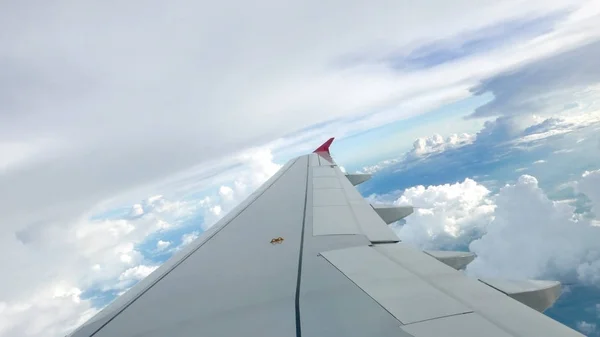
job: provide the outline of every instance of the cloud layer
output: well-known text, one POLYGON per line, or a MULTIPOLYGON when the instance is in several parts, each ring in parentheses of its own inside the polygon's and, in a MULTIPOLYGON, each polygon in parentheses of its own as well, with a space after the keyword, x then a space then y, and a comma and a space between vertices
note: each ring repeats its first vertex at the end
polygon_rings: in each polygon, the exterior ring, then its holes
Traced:
POLYGON ((217 187, 214 194, 174 199, 170 199, 162 195, 154 195, 130 206, 106 210, 90 214, 69 225, 47 223, 29 226, 17 232, 16 236, 7 241, 20 257, 13 265, 4 264, 5 271, 11 274, 15 283, 6 285, 0 293, 0 336, 60 336, 82 323, 104 305, 156 269, 161 262, 181 247, 190 243, 199 236, 201 230, 209 227, 279 169, 280 165, 274 163, 270 151, 266 149, 256 149, 244 154, 239 160, 243 164, 234 171, 236 178, 228 184, 217 187), (38 282, 41 276, 45 282, 38 282))
POLYGON ((226 3, 205 4, 179 0, 168 4, 132 2, 127 4, 76 4, 66 1, 40 4, 34 8, 14 3, 2 5, 0 23, 2 51, 0 67, 5 75, 0 82, 0 148, 3 167, 20 167, 0 175, 0 184, 8 187, 0 191, 0 211, 15 227, 50 217, 68 221, 86 211, 90 205, 177 172, 295 132, 306 134, 335 131, 339 135, 360 131, 420 113, 449 100, 469 96, 468 88, 481 80, 527 61, 537 60, 597 38, 595 3, 565 0, 542 1, 480 1, 475 7, 470 1, 458 1, 449 6, 443 1, 410 6, 409 12, 403 3, 384 0, 377 5, 337 0, 326 6, 317 1, 284 5, 268 0, 250 6, 238 4, 234 13, 226 3), (545 29, 512 30, 493 37, 515 42, 509 46, 501 43, 433 64, 418 71, 396 69, 381 59, 428 45, 426 58, 437 58, 477 39, 472 33, 514 22, 545 29))
MULTIPOLYGON (((495 195, 482 185, 471 179, 458 183, 424 187, 418 186, 406 189, 391 202, 398 205, 413 205, 418 207, 413 214, 393 227, 402 241, 411 243, 423 249, 450 249, 469 250, 477 254, 477 258, 467 267, 467 272, 476 276, 515 279, 558 279, 564 282, 597 285, 600 281, 600 250, 597 244, 600 240, 600 227, 595 226, 584 214, 577 214, 574 207, 562 202, 552 201, 539 186, 536 177, 523 175, 513 184, 507 184, 495 195)), ((590 193, 589 200, 595 200, 594 193, 600 189, 600 182, 595 179, 599 171, 584 173, 578 184, 584 184, 590 193)), ((372 195, 369 199, 373 202, 389 202, 393 195, 381 196, 372 195)))
POLYGON ((469 248, 479 256, 466 269, 473 274, 486 276, 518 279, 533 278, 556 278, 572 282, 577 281, 589 284, 597 284, 600 279, 600 250, 596 244, 600 239, 600 227, 591 226, 590 222, 574 213, 574 207, 561 203, 551 201, 539 187, 537 179, 531 176, 522 175, 516 184, 503 187, 495 199, 496 207, 493 220, 487 227, 483 237, 471 243, 469 248))
POLYGON ((397 205, 411 205, 418 207, 412 215, 407 218, 405 224, 393 226, 396 232, 402 241, 410 242, 424 249, 442 248, 447 249, 463 249, 474 238, 479 237, 493 217, 495 206, 489 198, 490 191, 470 178, 464 181, 459 183, 436 186, 418 186, 406 189, 400 197, 393 202, 397 205))

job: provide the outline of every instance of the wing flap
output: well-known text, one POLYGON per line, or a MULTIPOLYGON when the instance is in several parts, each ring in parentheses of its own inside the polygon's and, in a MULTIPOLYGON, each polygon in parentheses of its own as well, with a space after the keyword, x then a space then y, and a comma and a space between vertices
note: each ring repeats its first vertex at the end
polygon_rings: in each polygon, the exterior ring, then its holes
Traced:
POLYGON ((346 174, 347 179, 350 181, 353 186, 359 185, 360 184, 371 179, 372 175, 370 174, 346 174))
POLYGON ((412 206, 399 206, 377 205, 372 205, 373 208, 386 224, 390 224, 394 222, 398 221, 408 216, 413 213, 414 209, 412 206))
POLYGON ((388 258, 371 247, 356 247, 324 252, 320 254, 388 311, 403 324, 408 324, 443 317, 472 312, 469 308, 423 281, 418 276, 395 263, 388 258))
POLYGON ((561 284, 557 281, 533 280, 509 280, 487 279, 480 279, 480 281, 502 292, 524 304, 538 311, 542 312, 549 308, 558 298, 561 292, 561 284))
POLYGON ((392 260, 421 278, 421 280, 461 303, 478 315, 492 323, 512 336, 524 337, 529 336, 544 336, 551 337, 582 336, 581 334, 522 304, 503 293, 475 279, 469 277, 429 255, 404 243, 389 245, 378 245, 373 248, 387 256, 392 260))
POLYGON ((447 265, 457 270, 463 269, 471 262, 476 258, 475 254, 471 252, 453 251, 444 251, 428 250, 423 252, 433 257, 447 265))

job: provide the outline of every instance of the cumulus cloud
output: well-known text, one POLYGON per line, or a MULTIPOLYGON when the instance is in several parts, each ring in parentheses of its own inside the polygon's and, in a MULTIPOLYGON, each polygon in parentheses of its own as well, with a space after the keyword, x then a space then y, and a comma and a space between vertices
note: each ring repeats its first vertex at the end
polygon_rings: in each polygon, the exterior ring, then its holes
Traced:
POLYGON ((413 148, 398 158, 385 160, 373 165, 363 167, 360 172, 372 174, 385 168, 402 162, 421 159, 428 156, 438 154, 450 149, 456 149, 472 143, 475 139, 475 135, 464 133, 460 134, 451 134, 445 138, 439 134, 435 134, 431 136, 418 138, 413 142, 413 148))
POLYGON ((402 159, 398 158, 396 159, 388 159, 380 162, 374 165, 365 166, 360 170, 357 172, 362 173, 373 174, 385 168, 393 165, 400 162, 402 159))
POLYGON ((189 244, 199 237, 200 233, 197 231, 193 232, 184 234, 181 238, 181 246, 184 246, 189 244))
POLYGON ((521 279, 532 278, 551 278, 595 284, 600 280, 600 250, 597 245, 600 239, 600 228, 592 226, 589 222, 574 213, 574 208, 567 204, 551 201, 539 186, 536 178, 528 175, 522 175, 515 184, 503 187, 495 198, 496 207, 493 220, 486 228, 486 233, 479 239, 470 243, 470 250, 477 254, 477 258, 466 268, 468 272, 480 276, 521 279))
MULTIPOLYGON (((169 199, 162 195, 154 195, 134 204, 123 212, 116 215, 114 210, 87 213, 77 221, 67 226, 49 223, 34 224, 17 232, 15 238, 19 243, 15 251, 21 254, 22 260, 14 265, 13 274, 20 284, 9 285, 0 292, 1 304, 0 335, 20 335, 26 333, 33 335, 61 335, 81 324, 97 311, 90 299, 81 299, 83 292, 110 292, 117 290, 123 292, 157 268, 143 255, 138 246, 154 233, 164 232, 178 226, 181 220, 198 213, 211 213, 217 218, 223 215, 225 207, 232 208, 242 198, 270 176, 280 166, 272 162, 272 155, 268 152, 257 150, 244 157, 245 161, 232 184, 233 188, 224 185, 219 188, 215 196, 198 199, 169 199), (36 271, 21 267, 24 258, 29 258, 36 271), (41 285, 36 281, 35 275, 49 275, 41 285), (35 296, 25 295, 26 289, 34 289, 35 296), (39 263, 39 254, 44 254, 44 263, 39 263), (10 322, 4 322, 4 317, 10 317, 10 322), (35 324, 28 323, 35 317, 35 324)), ((181 236, 182 246, 190 243, 200 235, 199 221, 188 229, 192 231, 181 236)), ((173 244, 169 241, 158 240, 155 249, 162 252, 173 244)))
POLYGON ((171 245, 171 242, 167 241, 159 240, 156 245, 157 250, 161 251, 166 249, 167 248, 171 245))
MULTIPOLYGON (((416 139, 411 150, 398 157, 381 161, 374 165, 364 167, 358 172, 373 173, 389 168, 414 174, 411 178, 416 183, 426 183, 430 182, 422 177, 427 175, 430 179, 441 175, 434 167, 444 167, 451 172, 456 172, 450 179, 462 179, 481 173, 485 166, 508 156, 516 159, 517 152, 534 150, 538 146, 556 154, 571 153, 588 145, 573 141, 571 145, 566 147, 564 143, 575 135, 585 135, 590 138, 588 142, 594 142, 592 138, 600 127, 600 111, 592 103, 588 108, 582 104, 581 110, 555 116, 535 115, 503 116, 485 122, 481 130, 475 134, 452 135, 445 139, 438 135, 416 139)), ((596 100, 600 95, 598 88, 587 88, 585 98, 596 100)), ((536 165, 545 163, 547 159, 541 159, 532 163, 536 165)), ((514 167, 517 172, 526 170, 526 167, 514 167)), ((448 181, 442 179, 438 182, 448 181)))
POLYGON ((460 134, 453 134, 444 139, 441 135, 437 134, 426 138, 418 138, 413 144, 413 149, 409 152, 408 156, 413 157, 418 157, 431 154, 442 152, 448 149, 454 148, 458 148, 473 142, 476 136, 466 133, 460 134))
POLYGON ((576 326, 578 330, 587 335, 589 335, 595 332, 597 327, 597 324, 584 321, 579 321, 576 326))
POLYGON ((131 209, 129 215, 133 218, 140 216, 144 214, 144 210, 141 204, 136 204, 131 207, 131 209))
MULTIPOLYGON (((2 244, 20 257, 16 262, 5 261, 3 267, 13 275, 0 290, 0 335, 15 336, 27 335, 36 336, 46 336, 63 335, 83 322, 99 309, 93 307, 91 299, 82 295, 88 292, 103 292, 126 289, 151 272, 157 266, 149 265, 138 247, 149 235, 173 227, 161 218, 169 216, 174 219, 189 213, 195 206, 189 201, 172 201, 160 196, 154 196, 130 207, 119 216, 112 211, 94 212, 87 213, 67 226, 60 223, 35 223, 20 230, 12 237, 0 237, 2 244)), ((166 248, 169 242, 159 241, 157 248, 166 248)))
POLYGON ((392 202, 396 205, 411 205, 418 207, 413 214, 407 217, 404 225, 396 224, 393 228, 402 241, 414 244, 424 249, 437 248, 444 248, 449 249, 466 246, 474 237, 478 237, 493 217, 495 206, 490 199, 490 191, 482 185, 471 179, 466 179, 462 182, 435 186, 417 186, 405 190, 400 197, 392 202))
POLYGON ((234 192, 232 188, 228 186, 221 186, 218 191, 219 197, 225 201, 229 201, 233 200, 234 196, 234 192))
POLYGON ((476 134, 476 141, 477 145, 483 145, 492 146, 510 140, 514 139, 520 136, 525 126, 523 126, 523 119, 518 119, 510 117, 503 117, 505 116, 490 121, 486 121, 483 128, 476 134))
MULTIPOLYGON (((162 195, 155 195, 143 200, 141 204, 142 211, 139 213, 143 214, 147 213, 154 217, 159 216, 162 214, 167 214, 177 218, 189 215, 197 209, 198 205, 195 201, 169 200, 162 195)), ((132 207, 132 212, 139 209, 140 204, 137 204, 132 207)))
MULTIPOLYGON (((589 285, 600 284, 600 250, 597 244, 600 240, 600 229, 583 215, 575 213, 575 208, 566 203, 552 201, 539 186, 536 177, 522 174, 516 183, 505 185, 495 196, 484 186, 469 178, 459 183, 434 186, 417 186, 406 189, 398 196, 388 195, 368 197, 371 202, 392 202, 397 205, 416 205, 415 212, 402 222, 391 225, 402 241, 411 243, 423 249, 450 249, 469 250, 477 254, 477 258, 467 267, 467 272, 477 276, 516 279, 528 279, 543 278, 556 279, 566 282, 578 282, 589 285)), ((588 189, 592 201, 597 190, 595 183, 596 173, 585 172, 581 180, 588 189)))
POLYGON ((0 302, 0 335, 5 336, 63 336, 70 330, 81 324, 95 314, 98 310, 91 306, 90 302, 80 298, 81 290, 66 283, 59 282, 21 298, 20 302, 14 303, 0 302), (23 319, 29 317, 35 319, 23 319))
POLYGON ((139 265, 128 269, 122 273, 119 277, 119 281, 131 281, 133 280, 138 281, 144 278, 158 268, 158 266, 139 265))
POLYGON ((129 268, 121 273, 118 278, 118 282, 111 284, 102 289, 103 291, 116 290, 120 290, 119 296, 136 283, 146 277, 151 273, 158 268, 158 266, 139 265, 129 268))
POLYGON ((218 189, 217 195, 207 197, 202 205, 204 209, 203 215, 204 219, 202 226, 204 230, 211 226, 236 206, 280 169, 281 165, 273 162, 273 156, 270 150, 265 148, 257 148, 242 154, 239 158, 243 166, 237 173, 233 181, 227 185, 221 185, 218 189))

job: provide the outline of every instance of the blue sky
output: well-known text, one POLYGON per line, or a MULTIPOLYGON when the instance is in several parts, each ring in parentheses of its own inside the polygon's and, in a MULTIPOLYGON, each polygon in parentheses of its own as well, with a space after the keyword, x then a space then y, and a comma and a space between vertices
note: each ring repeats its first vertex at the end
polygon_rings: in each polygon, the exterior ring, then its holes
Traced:
POLYGON ((262 6, 240 3, 234 13, 225 4, 182 1, 166 4, 134 2, 118 4, 47 2, 33 8, 19 3, 0 5, 0 54, 0 67, 7 75, 0 80, 0 248, 6 258, 0 265, 8 276, 0 284, 0 336, 63 336, 151 271, 238 204, 291 157, 308 152, 333 135, 337 138, 332 148, 336 161, 350 171, 373 171, 376 177, 359 188, 365 197, 388 202, 409 201, 431 210, 432 216, 416 213, 402 226, 393 226, 400 236, 418 246, 470 249, 481 255, 468 272, 477 275, 530 278, 555 278, 575 284, 548 314, 593 336, 600 319, 596 308, 600 268, 593 242, 597 220, 596 170, 600 169, 599 107, 600 9, 596 1, 560 0, 427 2, 408 5, 395 1, 378 4, 348 1, 323 4, 317 1, 281 4, 266 0, 262 6), (508 268, 501 249, 520 250, 519 243, 495 229, 504 226, 543 251, 508 268), (507 221, 515 211, 522 219, 533 214, 549 227, 537 228, 538 222, 507 221), (510 200, 536 207, 526 211, 510 200), (572 264, 560 263, 563 255, 572 258, 572 264), (541 238, 537 232, 561 234, 541 238), (570 247, 561 238, 577 243, 570 247))

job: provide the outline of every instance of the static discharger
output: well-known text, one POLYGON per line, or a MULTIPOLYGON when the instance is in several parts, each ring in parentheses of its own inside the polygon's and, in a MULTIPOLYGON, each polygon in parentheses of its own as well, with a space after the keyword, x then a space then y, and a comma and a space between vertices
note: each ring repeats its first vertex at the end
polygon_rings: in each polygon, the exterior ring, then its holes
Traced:
POLYGON ((281 244, 284 240, 284 238, 280 237, 276 237, 278 238, 274 238, 269 242, 272 244, 281 244))

